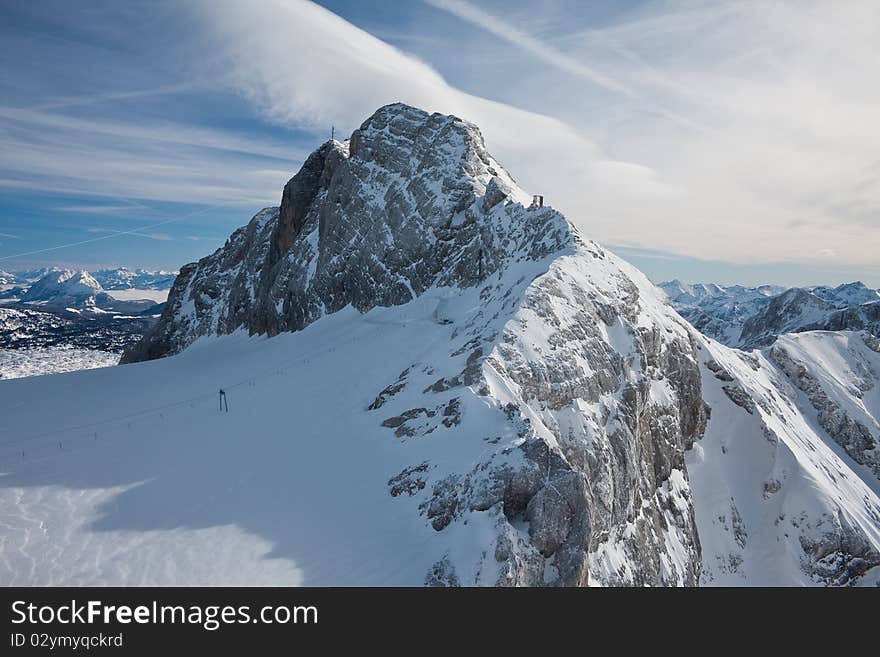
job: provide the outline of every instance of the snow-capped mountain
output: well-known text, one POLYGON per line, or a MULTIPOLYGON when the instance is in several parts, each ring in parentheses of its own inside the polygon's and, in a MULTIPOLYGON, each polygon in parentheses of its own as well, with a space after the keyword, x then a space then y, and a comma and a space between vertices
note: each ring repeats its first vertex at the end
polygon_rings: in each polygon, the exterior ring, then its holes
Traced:
POLYGON ((42 267, 28 270, 16 271, 15 273, 18 279, 18 282, 28 282, 28 283, 36 281, 42 278, 52 272, 59 271, 59 267, 42 267))
POLYGON ((723 286, 712 283, 696 283, 688 285, 677 279, 657 285, 668 295, 669 299, 683 305, 694 305, 714 299, 726 302, 734 301, 745 303, 774 296, 786 290, 783 286, 765 285, 754 287, 748 287, 739 285, 723 286))
POLYGON ((379 109, 346 141, 324 143, 285 186, 280 207, 263 209, 212 255, 182 268, 157 327, 124 357, 132 366, 2 383, 0 411, 11 434, 0 447, 7 473, 0 487, 1 503, 21 516, 0 548, 0 581, 11 583, 568 585, 869 584, 880 581, 880 507, 877 459, 880 347, 868 333, 810 334, 749 355, 703 337, 668 304, 667 297, 632 266, 583 236, 556 209, 538 206, 487 151, 476 125, 396 103, 379 109), (33 416, 33 399, 58 399, 56 414, 33 416), (811 368, 820 350, 831 377, 811 368), (221 388, 230 411, 216 410, 221 388))
POLYGON ((725 344, 735 346, 738 342, 743 323, 769 304, 773 297, 785 291, 783 287, 766 285, 758 287, 732 286, 722 286, 714 284, 698 284, 687 285, 678 280, 658 284, 666 294, 673 306, 701 332, 725 344))
POLYGON ((880 301, 880 290, 869 288, 859 281, 839 285, 838 287, 818 286, 807 288, 811 293, 828 302, 839 309, 880 301))
POLYGON ((71 312, 84 311, 93 313, 104 312, 143 313, 157 306, 156 302, 148 299, 139 300, 117 299, 107 293, 98 281, 88 271, 60 270, 53 270, 32 284, 20 299, 22 305, 43 307, 71 312))
POLYGON ((98 296, 103 294, 103 288, 87 271, 61 270, 50 272, 32 284, 22 298, 22 302, 33 304, 37 303, 60 307, 94 307, 98 296))
POLYGON ((53 270, 27 287, 12 286, 0 293, 0 378, 27 376, 116 364, 122 350, 136 342, 153 323, 162 308, 150 299, 116 299, 105 292, 101 286, 87 271, 53 270))
POLYGON ((170 289, 178 272, 158 270, 137 269, 133 270, 125 267, 92 271, 92 276, 98 281, 105 290, 123 290, 130 289, 153 290, 163 290, 170 289))
POLYGON ((808 291, 801 288, 792 288, 771 299, 769 303, 747 319, 743 324, 738 341, 738 346, 746 349, 767 346, 773 343, 778 335, 803 329, 807 327, 817 326, 836 309, 833 305, 808 291))
MULTIPOLYGON (((170 289, 178 272, 173 271, 138 269, 130 269, 126 267, 117 268, 96 270, 86 273, 105 290, 126 290, 130 289, 153 290, 161 290, 170 289)), ((69 271, 54 267, 10 272, 0 270, 0 285, 11 285, 16 284, 26 286, 36 282, 50 275, 64 276, 69 275, 69 271)))
POLYGON ((673 306, 701 332, 727 345, 747 349, 767 346, 783 333, 820 329, 843 330, 865 330, 877 334, 879 325, 877 319, 880 308, 880 291, 869 288, 859 281, 834 287, 818 286, 803 288, 785 288, 767 285, 753 287, 706 284, 687 285, 675 280, 659 284, 673 306))
POLYGON ((880 302, 871 302, 844 308, 833 312, 818 325, 809 329, 816 329, 837 331, 844 330, 863 330, 875 336, 880 336, 880 302))
POLYGON ((3 276, 7 278, 9 283, 21 284, 23 285, 32 283, 44 277, 49 273, 62 270, 56 267, 50 268, 45 267, 41 268, 26 270, 18 270, 11 272, 3 272, 3 276))

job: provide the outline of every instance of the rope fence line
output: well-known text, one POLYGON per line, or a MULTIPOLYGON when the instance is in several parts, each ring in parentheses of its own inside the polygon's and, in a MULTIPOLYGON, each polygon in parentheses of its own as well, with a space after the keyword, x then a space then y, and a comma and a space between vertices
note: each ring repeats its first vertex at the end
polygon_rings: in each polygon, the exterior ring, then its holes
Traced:
MULTIPOLYGON (((283 376, 291 366, 299 364, 308 364, 311 358, 318 355, 335 352, 336 345, 327 348, 311 350, 274 364, 272 368, 266 369, 227 385, 219 386, 214 390, 191 397, 133 412, 87 423, 55 429, 0 444, 0 451, 13 451, 21 454, 21 460, 32 462, 43 459, 27 458, 28 447, 36 441, 57 435, 95 429, 106 425, 127 422, 129 431, 132 426, 131 420, 158 413, 164 420, 164 411, 189 404, 192 409, 198 403, 209 399, 216 400, 219 390, 225 391, 243 386, 256 387, 256 383, 272 376, 283 376)), ((98 431, 93 431, 72 438, 76 440, 90 438, 94 441, 98 440, 98 431)), ((59 441, 57 448, 52 447, 52 452, 65 450, 64 441, 59 441)), ((356 337, 352 337, 344 342, 351 343, 356 341, 356 337)), ((45 448, 46 444, 38 446, 45 448)))

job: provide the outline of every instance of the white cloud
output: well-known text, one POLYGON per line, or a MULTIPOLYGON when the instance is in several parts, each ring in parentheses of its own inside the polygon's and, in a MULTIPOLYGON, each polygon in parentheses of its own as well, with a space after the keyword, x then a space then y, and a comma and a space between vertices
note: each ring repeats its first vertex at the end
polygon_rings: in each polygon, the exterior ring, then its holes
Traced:
POLYGON ((107 214, 116 215, 141 210, 149 210, 148 206, 142 204, 132 203, 126 203, 117 205, 95 204, 78 204, 57 206, 53 208, 56 211, 71 213, 100 214, 107 214))
POLYGON ((660 198, 675 198, 680 192, 662 180, 650 167, 609 157, 596 144, 557 119, 463 92, 450 85, 428 64, 387 44, 323 8, 303 0, 270 0, 256 5, 243 0, 225 3, 221 12, 214 3, 202 3, 202 22, 211 37, 205 48, 227 55, 218 65, 241 94, 259 107, 270 120, 290 126, 329 130, 331 124, 350 132, 378 107, 397 100, 433 111, 456 114, 479 125, 491 150, 526 188, 545 194, 548 202, 567 211, 590 232, 594 208, 613 204, 607 200, 623 197, 646 208, 660 198))
MULTIPOLYGON (((443 25, 394 23, 379 26, 424 57, 403 52, 306 0, 223 1, 196 0, 193 10, 163 2, 165 16, 181 29, 156 46, 150 38, 140 38, 135 59, 104 60, 104 50, 67 48, 72 60, 56 68, 60 46, 37 39, 22 68, 10 71, 11 85, 0 111, 0 188, 109 199, 56 205, 61 212, 138 214, 130 199, 242 206, 242 224, 254 209, 277 201, 280 190, 305 153, 269 138, 245 120, 237 129, 191 125, 164 108, 185 108, 191 117, 199 102, 226 103, 230 87, 273 123, 317 132, 347 134, 378 107, 395 100, 461 116, 480 125, 490 149, 528 191, 543 194, 591 237, 606 243, 712 261, 806 263, 810 274, 833 261, 858 272, 876 268, 880 229, 880 88, 876 36, 880 31, 880 5, 872 0, 720 3, 697 0, 661 0, 605 11, 605 25, 584 25, 582 17, 561 12, 572 3, 544 3, 540 12, 517 10, 515 2, 428 0, 409 16, 443 17, 443 25), (464 87, 453 87, 428 60, 464 87), (157 100, 148 111, 131 108, 157 100), (463 20, 461 34, 447 27, 463 20)), ((130 36, 109 18, 95 32, 130 36)), ((225 111, 203 117, 224 126, 225 111)), ((32 47, 23 37, 11 49, 32 47)), ((290 133, 291 143, 302 143, 303 134, 290 133)))
POLYGON ((833 251, 841 263, 865 266, 877 264, 880 245, 880 136, 875 127, 880 109, 880 88, 872 82, 880 77, 875 37, 880 33, 880 5, 870 1, 838 3, 806 2, 655 3, 627 22, 574 35, 563 41, 569 52, 601 59, 609 70, 661 106, 673 108, 701 128, 688 130, 628 106, 634 130, 611 133, 616 152, 644 163, 684 192, 680 198, 656 205, 648 227, 634 219, 616 238, 697 257, 740 262, 779 261, 813 262, 833 251))
POLYGON ((39 110, 24 109, 0 106, 0 117, 28 129, 55 130, 93 136, 104 136, 126 142, 144 141, 223 151, 279 160, 301 159, 307 154, 297 149, 285 148, 279 144, 256 139, 251 136, 239 136, 229 131, 213 130, 199 126, 168 122, 121 122, 104 118, 92 120, 39 110))
POLYGON ((817 260, 819 246, 833 250, 842 263, 867 265, 877 261, 880 208, 880 134, 874 128, 880 109, 880 64, 876 51, 880 6, 873 2, 831 3, 657 3, 611 26, 542 39, 484 9, 460 0, 427 0, 487 32, 500 48, 514 49, 546 65, 545 84, 564 101, 541 106, 539 93, 523 87, 523 105, 543 108, 540 115, 489 99, 518 85, 516 68, 486 79, 484 98, 454 88, 428 64, 383 42, 324 9, 302 0, 273 0, 255 5, 242 1, 224 4, 202 3, 201 17, 233 85, 272 120, 289 125, 350 130, 380 105, 399 100, 431 110, 455 113, 480 125, 493 152, 530 191, 541 192, 595 239, 703 258, 740 262, 817 260))
MULTIPOLYGON (((109 122, 94 121, 94 130, 79 125, 79 121, 44 121, 38 116, 30 121, 25 114, 6 124, 7 130, 0 135, 0 187, 33 190, 44 193, 191 203, 236 204, 251 209, 277 202, 281 189, 302 152, 291 148, 289 170, 273 169, 274 175, 268 174, 267 164, 278 165, 282 149, 276 146, 278 152, 263 151, 258 143, 253 144, 251 152, 242 152, 249 140, 194 129, 187 139, 184 126, 134 126, 129 130, 109 122)), ((59 206, 62 212, 113 212, 113 206, 86 204, 59 206)))

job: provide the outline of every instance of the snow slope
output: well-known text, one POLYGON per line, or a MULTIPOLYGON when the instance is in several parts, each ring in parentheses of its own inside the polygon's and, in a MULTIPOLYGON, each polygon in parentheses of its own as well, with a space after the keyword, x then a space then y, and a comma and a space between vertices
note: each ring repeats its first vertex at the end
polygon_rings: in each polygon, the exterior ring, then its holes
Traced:
POLYGON ((100 350, 82 349, 71 347, 34 347, 36 348, 14 349, 0 348, 0 378, 9 379, 112 366, 119 362, 120 354, 100 350))
MULTIPOLYGON (((877 552, 880 545, 880 483, 870 469, 855 461, 820 423, 810 401, 766 351, 747 354, 707 340, 703 365, 704 397, 714 410, 705 436, 688 455, 688 469, 696 497, 695 507, 703 555, 703 585, 784 585, 878 583, 877 552), (858 551, 869 557, 853 559, 841 570, 842 553, 858 551), (741 407, 726 403, 732 395, 740 397, 741 407)), ((816 333, 781 336, 780 342, 787 345, 807 343, 829 355, 829 360, 810 360, 836 382, 850 381, 846 341, 865 359, 870 356, 873 377, 871 399, 877 394, 880 355, 870 350, 859 334, 816 333)), ((840 392, 839 399, 854 402, 852 390, 840 392)))
MULTIPOLYGON (((451 326, 437 323, 434 313, 444 294, 424 296, 405 309, 377 309, 363 316, 349 308, 294 334, 283 334, 269 340, 235 335, 201 341, 174 358, 121 367, 0 384, 3 433, 2 463, 3 543, 0 582, 7 584, 225 584, 418 585, 449 548, 450 538, 434 530, 414 507, 389 494, 388 480, 409 465, 429 459, 447 469, 468 466, 495 447, 478 437, 481 423, 489 436, 498 424, 490 420, 488 405, 473 398, 466 409, 478 419, 467 431, 449 432, 442 441, 401 440, 378 422, 368 407, 376 395, 376 381, 395 380, 407 366, 448 350, 451 326), (228 391, 229 413, 217 412, 219 387, 228 391), (40 413, 44 400, 52 400, 54 414, 40 413)), ((477 561, 489 532, 471 525, 451 540, 464 561, 477 561)), ((476 312, 479 307, 444 303, 447 312, 476 312)))
MULTIPOLYGON (((391 496, 388 481, 413 464, 431 463, 431 470, 465 471, 517 438, 503 432, 492 411, 492 400, 472 394, 462 401, 466 430, 446 430, 441 440, 399 438, 375 420, 374 403, 378 381, 392 381, 413 364, 446 359, 453 324, 438 323, 438 315, 457 318, 480 312, 474 298, 451 298, 441 289, 400 308, 377 308, 363 316, 350 308, 325 318, 300 332, 267 339, 235 335, 201 340, 178 356, 134 365, 0 383, 2 546, 0 581, 5 584, 82 585, 234 585, 238 584, 421 585, 434 564, 445 558, 472 576, 494 534, 491 514, 474 514, 467 524, 454 523, 452 534, 436 531, 406 495, 391 496), (227 390, 230 412, 218 412, 218 388, 227 390)), ((703 365, 704 394, 713 410, 708 431, 686 456, 703 556, 702 584, 823 584, 802 568, 801 535, 822 539, 825 527, 836 530, 836 510, 879 545, 877 485, 868 488, 851 461, 812 421, 771 391, 788 390, 779 371, 760 354, 756 371, 749 357, 712 342, 700 349, 701 357, 722 364, 751 395, 770 406, 750 414, 730 401, 712 371, 703 365)), ((421 401, 421 384, 404 392, 397 405, 405 408, 421 401)), ((609 563, 616 559, 610 546, 598 555, 609 563)), ((688 487, 676 474, 673 485, 688 487)))
MULTIPOLYGON (((7 584, 140 584, 179 585, 420 584, 435 555, 439 536, 410 508, 403 508, 387 492, 387 480, 418 455, 419 443, 402 443, 377 425, 370 426, 361 419, 374 394, 368 380, 353 376, 327 376, 327 372, 371 372, 393 379, 408 363, 409 349, 389 359, 386 343, 431 345, 429 311, 407 321, 378 311, 363 319, 353 311, 342 312, 304 332, 268 340, 237 335, 204 342, 173 359, 116 368, 3 383, 3 544, 0 582, 7 584), (230 413, 217 412, 218 387, 227 389, 230 413), (48 398, 56 410, 50 418, 40 410, 48 398), (59 432, 58 416, 64 426, 83 427, 59 432)), ((457 440, 447 445, 451 458, 455 456, 457 440)))

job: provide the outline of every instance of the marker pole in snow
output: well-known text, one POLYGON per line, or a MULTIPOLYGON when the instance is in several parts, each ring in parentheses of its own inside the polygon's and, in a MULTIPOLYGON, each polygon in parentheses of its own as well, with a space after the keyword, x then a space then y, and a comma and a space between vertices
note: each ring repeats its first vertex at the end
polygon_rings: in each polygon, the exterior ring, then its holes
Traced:
POLYGON ((219 392, 220 411, 228 412, 228 406, 226 398, 226 394, 224 390, 220 389, 219 392))

